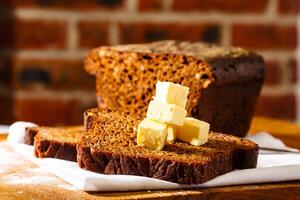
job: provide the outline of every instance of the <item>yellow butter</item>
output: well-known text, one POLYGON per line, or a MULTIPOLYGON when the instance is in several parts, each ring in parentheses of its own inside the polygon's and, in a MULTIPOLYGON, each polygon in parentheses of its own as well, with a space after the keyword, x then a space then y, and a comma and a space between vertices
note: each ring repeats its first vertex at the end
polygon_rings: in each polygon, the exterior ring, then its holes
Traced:
POLYGON ((159 121, 165 123, 167 123, 180 126, 183 125, 185 117, 186 117, 187 113, 187 112, 185 109, 174 104, 169 104, 164 102, 156 101, 158 100, 154 100, 150 101, 147 112, 147 117, 151 119, 159 121))
POLYGON ((167 136, 167 126, 168 125, 146 118, 139 124, 138 128, 137 141, 138 146, 139 146, 159 151, 160 150, 164 147, 167 136))
POLYGON ((187 97, 189 92, 189 88, 185 86, 182 86, 182 85, 169 82, 164 82, 158 81, 156 85, 156 89, 155 100, 171 104, 174 104, 180 107, 185 108, 187 100, 187 97))
POLYGON ((178 129, 177 126, 173 125, 168 125, 167 130, 167 141, 175 141, 177 138, 177 133, 178 129))
POLYGON ((178 126, 178 131, 177 138, 182 141, 187 142, 193 145, 198 146, 199 146, 206 143, 208 140, 208 135, 210 126, 209 123, 202 121, 196 119, 191 117, 186 117, 188 118, 185 118, 183 126, 179 127, 178 126))

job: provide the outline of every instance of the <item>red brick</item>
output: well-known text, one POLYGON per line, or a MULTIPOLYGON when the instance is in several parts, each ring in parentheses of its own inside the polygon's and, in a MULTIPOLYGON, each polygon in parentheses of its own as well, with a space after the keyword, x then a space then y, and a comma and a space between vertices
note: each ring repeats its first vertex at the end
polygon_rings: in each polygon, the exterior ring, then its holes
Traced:
POLYGON ((69 90, 94 90, 95 87, 93 78, 86 73, 83 66, 83 62, 81 59, 75 60, 41 60, 37 59, 16 59, 14 66, 14 79, 13 77, 14 87, 17 89, 27 90, 42 89, 69 90))
POLYGON ((0 94, 0 112, 1 110, 0 119, 0 124, 9 124, 13 122, 12 113, 12 94, 0 94))
POLYGON ((11 83, 12 75, 12 58, 4 56, 0 56, 0 86, 3 85, 6 87, 10 87, 11 83))
POLYGON ((13 46, 14 42, 14 30, 13 23, 14 25, 14 20, 13 18, 5 17, 0 16, 0 25, 1 29, 0 34, 0 48, 8 48, 13 46))
POLYGON ((87 109, 91 105, 82 105, 78 100, 74 99, 67 100, 56 98, 45 98, 41 97, 39 98, 16 98, 14 101, 14 108, 13 112, 15 120, 21 120, 34 122, 40 125, 48 126, 61 125, 67 125, 82 124, 83 118, 83 110, 87 109))
POLYGON ((249 48, 262 49, 292 49, 296 48, 297 44, 297 31, 295 26, 288 26, 266 25, 259 25, 249 24, 247 25, 237 24, 232 27, 232 41, 233 45, 241 46, 249 48))
POLYGON ((108 24, 104 22, 80 22, 77 27, 79 32, 79 43, 80 47, 85 48, 91 48, 96 47, 102 45, 107 45, 108 43, 108 24))
POLYGON ((291 120, 295 120, 296 116, 296 98, 294 94, 286 94, 288 95, 266 96, 262 96, 260 97, 256 107, 255 115, 266 116, 277 118, 287 119, 291 120))
POLYGON ((265 67, 265 82, 263 82, 267 85, 276 85, 280 83, 281 83, 282 79, 282 71, 279 65, 280 64, 275 61, 267 61, 265 67))
POLYGON ((198 41, 204 41, 218 43, 220 39, 220 33, 221 31, 219 26, 215 24, 188 24, 184 23, 168 24, 161 24, 139 23, 134 24, 124 24, 120 25, 120 37, 121 43, 129 43, 146 42, 158 40, 169 39, 181 40, 198 41))
POLYGON ((295 59, 291 59, 288 63, 288 69, 290 81, 292 83, 297 83, 298 77, 297 62, 295 59))
POLYGON ((142 11, 158 11, 163 9, 163 2, 165 1, 159 0, 139 0, 138 3, 138 9, 142 11))
MULTIPOLYGON (((4 0, 0 1, 0 9, 3 9, 4 10, 12 8, 13 7, 12 3, 13 5, 13 0, 4 0)), ((2 14, 1 12, 0 14, 2 14)))
POLYGON ((239 13, 245 12, 252 13, 261 13, 265 11, 268 5, 268 0, 174 0, 173 3, 173 8, 174 10, 185 11, 200 11, 205 12, 216 11, 220 12, 239 13))
POLYGON ((15 42, 14 46, 17 48, 29 49, 34 48, 38 48, 42 49, 51 48, 61 49, 66 47, 67 29, 66 22, 59 21, 41 20, 17 20, 14 26, 14 42, 15 42))
POLYGON ((0 1, 0 7, 8 7, 12 4, 11 0, 8 0, 4 1, 0 1))
POLYGON ((278 9, 281 14, 298 14, 300 9, 300 0, 279 0, 279 2, 278 9))
POLYGON ((87 1, 77 0, 25 0, 27 1, 21 0, 14 0, 13 3, 12 3, 14 7, 36 7, 50 9, 71 9, 82 10, 109 9, 116 9, 123 8, 125 3, 124 4, 125 0, 91 0, 87 1))

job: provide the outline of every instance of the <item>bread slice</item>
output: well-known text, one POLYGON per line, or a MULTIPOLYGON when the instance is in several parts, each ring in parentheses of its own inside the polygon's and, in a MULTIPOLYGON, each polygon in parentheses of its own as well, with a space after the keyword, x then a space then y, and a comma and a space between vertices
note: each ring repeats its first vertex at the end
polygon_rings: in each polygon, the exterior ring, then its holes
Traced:
MULTIPOLYGON (((29 145, 33 145, 34 143, 34 138, 38 132, 41 128, 45 129, 46 128, 51 128, 49 127, 27 127, 25 130, 25 132, 24 143, 29 145)), ((63 128, 68 130, 69 131, 73 131, 73 130, 75 131, 80 129, 84 129, 83 128, 82 126, 68 126, 66 127, 60 127, 58 128, 63 128)))
POLYGON ((83 131, 83 126, 79 127, 60 128, 44 127, 40 127, 30 128, 31 132, 35 132, 36 134, 34 138, 34 146, 35 150, 34 152, 36 157, 43 158, 54 158, 72 161, 76 161, 77 153, 76 146, 79 142, 81 138, 83 131))
POLYGON ((258 152, 258 145, 248 140, 239 138, 234 136, 225 135, 220 133, 210 132, 208 143, 198 147, 182 142, 168 142, 161 151, 156 151, 137 146, 136 139, 137 127, 141 119, 135 116, 113 111, 100 111, 97 109, 92 109, 85 112, 85 131, 82 136, 82 140, 77 147, 78 154, 77 161, 80 167, 84 169, 96 172, 108 174, 117 174, 136 175, 150 177, 183 184, 197 184, 205 182, 215 177, 235 169, 253 168, 256 167, 258 152))

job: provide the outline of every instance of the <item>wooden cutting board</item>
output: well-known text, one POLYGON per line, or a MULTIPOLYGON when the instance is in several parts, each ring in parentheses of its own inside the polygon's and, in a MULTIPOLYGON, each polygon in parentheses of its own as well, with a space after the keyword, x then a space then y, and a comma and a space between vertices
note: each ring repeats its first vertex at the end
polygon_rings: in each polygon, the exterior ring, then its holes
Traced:
MULTIPOLYGON (((16 158, 11 151, 11 154, 7 153, 4 155, 11 155, 7 159, 16 159, 11 169, 5 162, 0 164, 0 200, 6 200, 39 199, 43 200, 48 199, 54 200, 63 199, 84 199, 88 200, 109 199, 246 199, 244 200, 253 199, 300 199, 300 181, 275 183, 224 187, 198 189, 182 190, 165 190, 149 191, 127 192, 113 192, 91 193, 72 189, 72 186, 52 174, 39 170, 38 167, 28 161, 16 158), (48 181, 38 182, 31 178, 35 176, 45 177, 41 179, 48 181), (24 180, 22 185, 17 181, 9 181, 10 179, 15 180, 24 180), (26 183, 26 180, 32 181, 32 184, 26 183), (5 168, 10 170, 3 173, 5 168)), ((253 133, 264 130, 269 132, 280 138, 289 146, 300 149, 300 127, 294 124, 283 121, 268 118, 256 117, 253 121, 250 132, 253 133)), ((0 139, 5 139, 5 136, 0 136, 0 139)), ((6 149, 8 153, 11 149, 6 149)), ((0 154, 4 152, 5 148, 0 154)))

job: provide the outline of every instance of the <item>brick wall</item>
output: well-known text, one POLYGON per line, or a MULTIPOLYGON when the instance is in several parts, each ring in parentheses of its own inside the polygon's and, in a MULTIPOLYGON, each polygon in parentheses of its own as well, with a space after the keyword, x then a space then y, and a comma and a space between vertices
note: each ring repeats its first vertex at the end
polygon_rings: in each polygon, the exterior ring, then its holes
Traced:
POLYGON ((160 0, 92 0, 88 1, 74 0, 18 0, 10 1, 0 1, 0 110, 6 114, 0 114, 0 123, 7 123, 13 120, 30 120, 44 125, 63 124, 73 124, 80 123, 83 110, 95 106, 94 89, 94 80, 85 73, 82 66, 82 60, 89 49, 101 45, 150 41, 164 39, 172 39, 213 42, 225 45, 236 45, 255 50, 264 56, 267 64, 265 85, 257 107, 256 114, 296 120, 297 116, 297 104, 300 96, 297 73, 297 56, 300 57, 300 52, 297 48, 297 16, 299 16, 299 0, 160 0))

